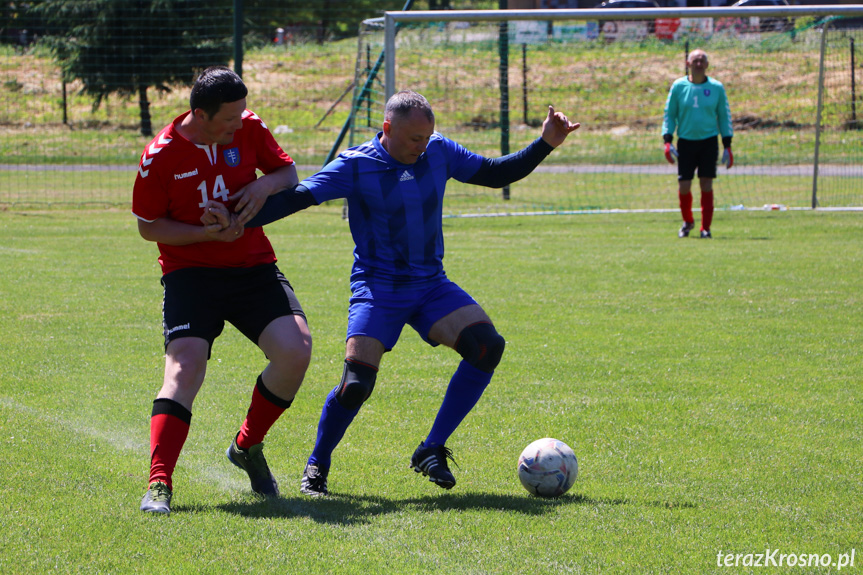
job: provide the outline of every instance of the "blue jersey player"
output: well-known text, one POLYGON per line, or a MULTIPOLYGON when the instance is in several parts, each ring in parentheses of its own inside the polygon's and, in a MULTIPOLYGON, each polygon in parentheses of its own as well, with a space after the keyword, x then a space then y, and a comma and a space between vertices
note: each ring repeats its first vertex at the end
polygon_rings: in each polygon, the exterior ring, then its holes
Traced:
POLYGON ((690 74, 675 81, 670 89, 664 111, 663 134, 665 158, 670 163, 674 164, 674 156, 679 156, 678 173, 678 188, 679 202, 683 223, 678 233, 679 238, 687 237, 694 226, 691 186, 697 168, 701 195, 702 219, 700 237, 709 239, 714 207, 713 180, 716 176, 716 164, 718 157, 717 135, 721 135, 724 151, 722 161, 729 170, 734 162, 731 146, 733 131, 729 104, 724 85, 706 74, 709 65, 708 56, 703 50, 697 49, 691 52, 687 59, 690 74), (678 135, 678 150, 672 144, 675 128, 678 135))
MULTIPOLYGON (((393 349, 405 324, 411 326, 429 345, 453 348, 463 359, 451 379, 431 430, 412 455, 410 466, 442 488, 449 489, 457 483, 446 461, 453 458, 445 443, 480 398, 503 354, 505 342, 482 307, 458 285, 448 279, 443 268, 442 201, 448 179, 499 188, 526 176, 578 126, 550 107, 539 138, 521 151, 496 159, 483 158, 435 131, 435 118, 427 99, 413 91, 401 91, 387 101, 383 129, 374 139, 344 152, 321 171, 292 188, 271 196, 255 217, 249 209, 237 216, 248 227, 260 226, 312 205, 339 198, 347 198, 351 232, 355 243, 344 367, 340 383, 327 395, 318 426, 316 442, 303 473, 301 492, 313 496, 326 495, 331 455, 373 389, 384 352, 393 349)), ((227 212, 216 204, 203 222, 217 227, 228 222, 227 212)))

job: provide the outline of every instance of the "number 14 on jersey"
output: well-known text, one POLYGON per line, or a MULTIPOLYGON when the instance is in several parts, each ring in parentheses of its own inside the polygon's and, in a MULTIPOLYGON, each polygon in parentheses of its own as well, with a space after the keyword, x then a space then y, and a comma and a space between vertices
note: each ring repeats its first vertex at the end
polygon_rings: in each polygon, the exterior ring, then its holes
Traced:
MULTIPOLYGON (((225 185, 224 179, 222 175, 218 175, 215 180, 212 191, 212 199, 219 200, 227 203, 230 192, 225 185)), ((204 208, 209 199, 207 182, 206 180, 201 182, 197 189, 201 192, 202 201, 199 205, 199 207, 204 208)))

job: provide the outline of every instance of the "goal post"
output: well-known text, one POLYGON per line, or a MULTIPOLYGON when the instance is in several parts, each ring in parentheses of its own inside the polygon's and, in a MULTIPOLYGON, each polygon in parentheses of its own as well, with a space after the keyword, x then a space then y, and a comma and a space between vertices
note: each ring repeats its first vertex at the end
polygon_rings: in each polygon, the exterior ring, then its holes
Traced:
POLYGON ((635 20, 726 18, 773 18, 783 16, 807 16, 823 18, 863 16, 863 5, 820 5, 816 6, 790 6, 786 7, 772 6, 737 8, 698 8, 610 9, 498 10, 474 10, 439 12, 441 11, 385 12, 383 19, 385 29, 386 97, 395 93, 395 72, 396 54, 395 31, 397 23, 460 22, 492 22, 533 21, 550 22, 572 20, 622 21, 635 20))
MULTIPOLYGON (((661 127, 664 103, 671 83, 683 74, 687 49, 704 48, 711 57, 708 73, 726 85, 735 126, 735 167, 727 171, 720 166, 717 184, 717 207, 729 209, 748 209, 774 205, 792 208, 863 206, 863 136, 856 118, 854 50, 863 32, 848 20, 863 16, 863 5, 822 6, 555 10, 492 10, 388 12, 361 25, 360 53, 384 54, 384 79, 374 102, 364 101, 365 113, 353 115, 362 121, 352 126, 352 141, 379 131, 385 100, 398 89, 412 88, 427 96, 436 110, 437 130, 487 157, 500 155, 501 130, 507 130, 512 149, 518 149, 536 137, 548 103, 583 126, 529 178, 512 186, 511 201, 504 201, 493 191, 452 183, 448 203, 453 213, 556 212, 608 210, 674 210, 677 168, 666 163, 662 154, 661 127), (502 58, 499 39, 502 22, 509 23, 508 50, 519 50, 519 57, 502 58), (513 126, 504 125, 500 105, 505 99, 513 126), (522 98, 501 94, 503 76, 509 77, 507 88, 522 98), (502 61, 509 62, 506 75, 499 69, 502 61)), ((359 64, 357 86, 367 81, 359 64)))

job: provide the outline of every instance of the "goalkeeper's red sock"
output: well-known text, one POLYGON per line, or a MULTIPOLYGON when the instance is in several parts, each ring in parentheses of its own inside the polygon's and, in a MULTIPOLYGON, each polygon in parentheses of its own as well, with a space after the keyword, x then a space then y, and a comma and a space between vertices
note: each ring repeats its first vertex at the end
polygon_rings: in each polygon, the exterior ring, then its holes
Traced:
POLYGON ((692 213, 692 194, 690 193, 684 194, 679 192, 679 203, 682 217, 685 222, 691 224, 695 221, 692 213))
POLYGON ((701 229, 704 230, 709 231, 711 226, 714 209, 714 194, 712 190, 710 191, 702 191, 701 196, 702 224, 701 229))
POLYGON ((283 400, 277 397, 264 386, 261 376, 259 374, 246 418, 236 439, 238 447, 245 449, 262 442, 265 435, 282 414, 291 404, 293 400, 283 400))
POLYGON ((183 446, 187 438, 192 414, 184 407, 171 399, 161 398, 154 401, 150 425, 151 429, 150 441, 151 463, 149 482, 162 481, 172 490, 172 475, 183 446))

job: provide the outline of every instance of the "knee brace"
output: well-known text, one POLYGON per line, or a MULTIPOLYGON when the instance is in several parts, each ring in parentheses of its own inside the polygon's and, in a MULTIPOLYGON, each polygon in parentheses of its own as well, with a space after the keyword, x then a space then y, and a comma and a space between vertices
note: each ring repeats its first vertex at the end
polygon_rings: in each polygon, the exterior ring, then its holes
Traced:
POLYGON ((471 365, 488 373, 492 373, 501 360, 505 345, 505 339, 498 334, 493 325, 489 323, 477 323, 464 328, 459 335, 455 348, 458 353, 471 365))
POLYGON ((349 360, 345 360, 345 366, 340 384, 336 393, 336 398, 343 407, 350 410, 358 409, 370 396, 374 388, 377 373, 377 369, 369 365, 349 360))

